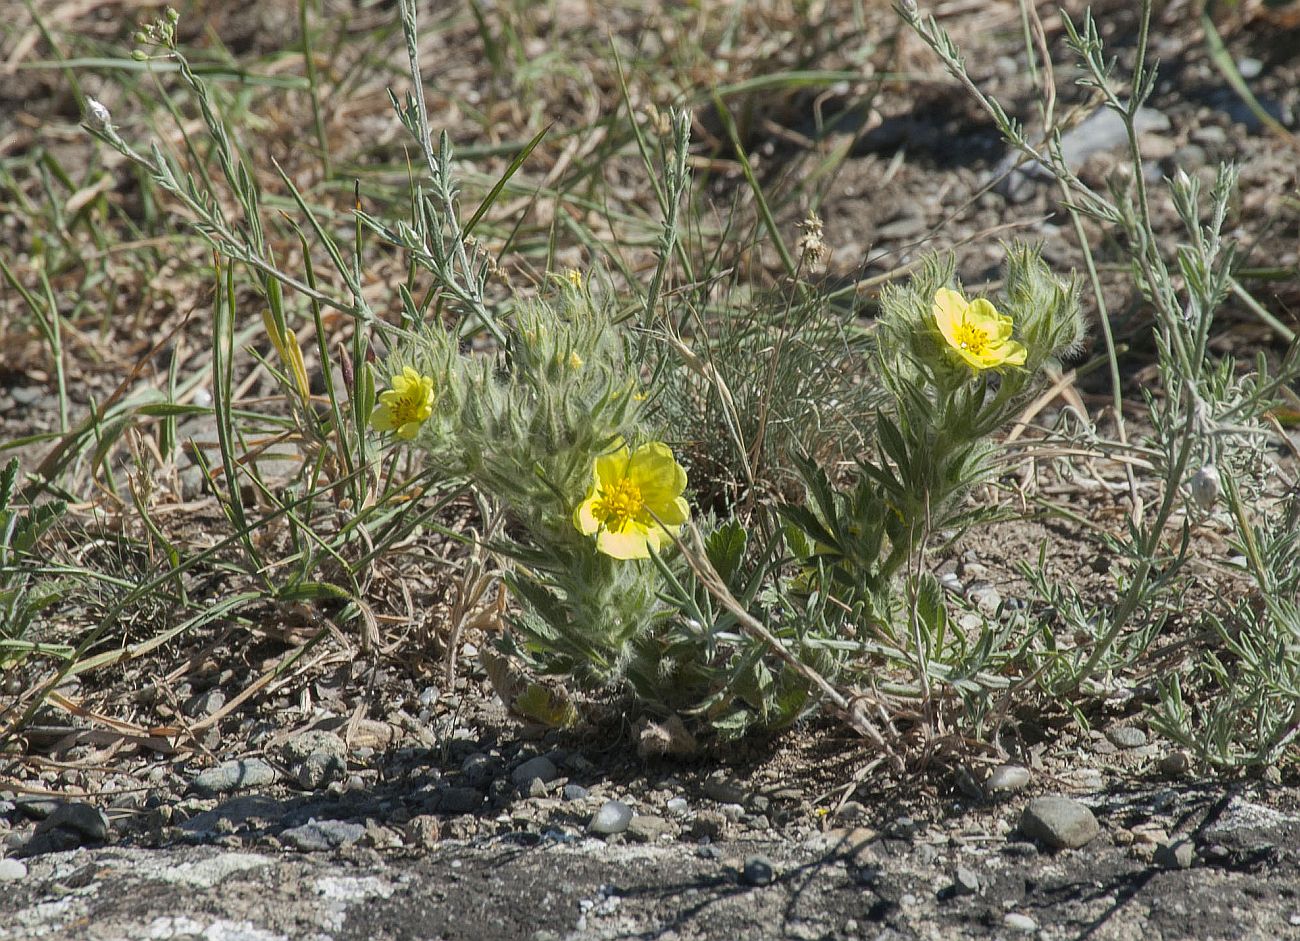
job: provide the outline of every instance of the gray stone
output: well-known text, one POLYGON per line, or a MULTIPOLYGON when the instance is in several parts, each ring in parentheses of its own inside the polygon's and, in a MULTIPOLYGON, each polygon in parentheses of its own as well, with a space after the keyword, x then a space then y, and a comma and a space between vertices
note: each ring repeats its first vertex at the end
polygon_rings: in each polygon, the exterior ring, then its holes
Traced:
POLYGON ((1027 858, 1038 855, 1038 847, 1032 842, 1024 840, 1012 840, 1003 845, 1001 851, 1003 855, 1014 857, 1027 858))
POLYGON ((771 861, 766 856, 756 855, 746 858, 742 872, 742 879, 745 884, 753 886, 765 886, 771 884, 776 878, 775 870, 771 861))
POLYGON ((366 834, 365 825, 334 820, 318 821, 313 819, 301 826, 284 830, 280 835, 281 841, 303 852, 319 852, 353 844, 366 834))
POLYGON ((464 787, 452 787, 442 792, 438 807, 441 812, 449 814, 475 813, 481 809, 485 799, 484 795, 479 789, 464 787))
POLYGON ((744 802, 746 795, 745 789, 728 777, 719 774, 715 774, 706 779, 703 789, 706 796, 721 804, 740 804, 744 802))
POLYGON ((42 399, 45 395, 43 388, 39 386, 13 386, 8 390, 10 396, 16 404, 27 406, 33 405, 42 399))
POLYGON ((1238 72, 1243 79, 1250 80, 1258 77, 1264 70, 1264 63, 1259 59, 1252 57, 1243 57, 1237 60, 1236 65, 1238 72))
POLYGON ((1147 741, 1146 733, 1141 729, 1133 726, 1113 726, 1106 731, 1106 738, 1118 748, 1129 749, 1143 747, 1147 741))
POLYGON ((205 796, 214 796, 245 788, 266 786, 275 782, 277 774, 274 768, 262 759, 252 758, 251 759, 230 761, 202 772, 193 779, 190 786, 193 790, 205 796))
POLYGON ((347 747, 342 738, 332 732, 315 729, 297 734, 285 741, 281 748, 281 754, 285 763, 291 767, 317 753, 332 755, 342 761, 346 759, 347 747))
POLYGON ((885 830, 885 835, 893 839, 906 840, 912 839, 920 829, 920 823, 909 816, 900 816, 888 824, 885 830))
POLYGON ((224 692, 219 688, 214 688, 193 696, 183 705, 183 710, 188 716, 197 717, 209 716, 214 714, 224 707, 226 700, 224 692))
POLYGON ((54 828, 45 832, 35 834, 23 844, 15 849, 16 855, 30 857, 76 849, 83 844, 84 839, 82 835, 74 831, 61 828, 54 828))
POLYGON ((1162 756, 1157 763, 1158 770, 1163 774, 1172 777, 1179 776, 1186 773, 1191 766, 1191 755, 1185 750, 1179 749, 1162 756))
MULTIPOLYGON (((1094 154, 1115 150, 1127 144, 1127 129, 1123 118, 1110 109, 1101 108, 1061 136, 1061 154, 1069 169, 1077 171, 1094 154)), ((996 189, 1009 200, 1015 202, 1025 201, 1033 195, 1036 183, 1050 180, 1053 176, 1047 167, 1033 159, 1017 167, 1021 157, 1020 152, 1012 149, 994 171, 994 176, 1001 179, 996 189)), ((1134 125, 1140 136, 1168 131, 1172 123, 1166 114, 1154 109, 1142 107, 1134 115, 1134 125)))
POLYGON ((544 784, 548 784, 558 778, 558 770, 550 759, 544 756, 537 756, 526 761, 514 769, 511 776, 512 783, 523 792, 527 793, 530 785, 534 780, 539 780, 544 784))
POLYGON ((563 796, 566 801, 575 801, 584 799, 589 796, 589 790, 581 785, 572 783, 565 785, 563 791, 563 796))
POLYGON ((1012 764, 1006 764, 996 767, 985 783, 985 792, 990 796, 1010 793, 1024 788, 1029 782, 1031 778, 1030 770, 1020 765, 1012 764))
POLYGON ((91 804, 78 802, 61 804, 37 826, 36 833, 41 834, 57 828, 75 833, 86 842, 97 843, 107 842, 109 832, 109 823, 102 810, 91 804))
POLYGON ((1012 912, 1006 914, 1003 919, 1003 923, 1006 928, 1017 932, 1030 933, 1037 931, 1038 927, 1037 923, 1032 917, 1020 913, 1012 912))
POLYGON ((295 768, 295 776, 300 787, 307 790, 317 790, 341 779, 346 771, 346 762, 337 756, 317 751, 303 759, 295 768))
POLYGON ((56 799, 52 798, 25 796, 18 796, 14 802, 15 808, 22 813, 32 819, 41 820, 47 817, 63 803, 56 799))
POLYGON ((1063 796, 1053 795, 1038 798, 1030 802, 1023 813, 1020 822, 1020 831, 1026 836, 1055 849, 1082 847, 1099 834, 1099 825, 1092 811, 1084 804, 1063 796))
POLYGON ((968 867, 960 866, 955 869, 953 887, 954 893, 958 895, 970 895, 979 894, 981 883, 978 873, 968 867))
POLYGON ((633 818, 633 812, 627 804, 620 801, 612 800, 606 802, 593 817, 588 828, 590 832, 605 835, 622 833, 627 830, 633 818))
POLYGON ((636 815, 632 819, 627 829, 628 837, 635 842, 654 844, 660 842, 663 838, 675 836, 677 831, 675 826, 665 818, 655 815, 636 815))
POLYGON ((726 829, 726 819, 719 811, 701 811, 696 813, 690 825, 690 835, 697 839, 718 839, 726 829))
POLYGON ((429 848, 436 844, 441 839, 441 827, 437 817, 425 814, 417 816, 408 821, 404 829, 405 838, 412 846, 429 848))
POLYGON ((666 803, 666 809, 669 814, 674 817, 682 817, 689 813, 689 803, 685 798, 679 797, 670 798, 666 803))
POLYGON ((996 614, 1002 603, 1002 597, 995 587, 984 587, 971 592, 971 597, 981 614, 990 617, 996 614))
POLYGON ((9 858, 0 859, 0 882, 17 881, 26 877, 27 873, 27 866, 20 860, 9 858))
POLYGON ((1153 860, 1156 865, 1166 869, 1189 869, 1193 864, 1196 857, 1195 847, 1192 841, 1187 839, 1180 839, 1157 847, 1153 860))
POLYGON ((501 765, 500 761, 480 752, 476 752, 468 756, 462 764, 461 770, 465 785, 473 787, 483 787, 490 783, 497 775, 501 765))
POLYGON ((1210 124, 1196 128, 1191 134, 1192 140, 1204 146, 1217 147, 1225 145, 1229 139, 1225 129, 1217 125, 1210 124))
POLYGON ((903 214, 877 228, 875 234, 880 241, 891 241, 907 239, 921 235, 927 228, 927 222, 925 216, 918 211, 912 211, 903 214))

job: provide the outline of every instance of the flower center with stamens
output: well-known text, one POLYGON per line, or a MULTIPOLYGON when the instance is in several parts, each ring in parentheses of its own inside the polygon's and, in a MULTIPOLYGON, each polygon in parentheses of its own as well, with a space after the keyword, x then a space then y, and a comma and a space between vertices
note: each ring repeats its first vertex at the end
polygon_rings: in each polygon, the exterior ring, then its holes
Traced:
POLYGON ((957 325, 954 332, 955 338, 960 348, 968 350, 976 355, 980 355, 989 339, 988 334, 983 330, 964 321, 957 325))
POLYGON ((639 487, 632 480, 624 478, 603 489, 600 498, 592 509, 592 515, 602 522, 610 531, 619 532, 642 512, 644 503, 639 487))
POLYGON ((420 423, 426 416, 421 414, 424 401, 423 390, 417 386, 406 394, 396 395, 389 399, 386 403, 392 416, 394 425, 399 427, 410 422, 420 423))

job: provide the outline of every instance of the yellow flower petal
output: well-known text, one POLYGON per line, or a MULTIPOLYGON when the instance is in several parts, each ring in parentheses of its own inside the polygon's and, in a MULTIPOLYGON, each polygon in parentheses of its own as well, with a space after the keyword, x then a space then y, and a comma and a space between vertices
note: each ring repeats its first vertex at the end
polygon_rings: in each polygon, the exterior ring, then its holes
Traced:
POLYGON ((411 440, 417 436, 420 426, 432 416, 435 399, 432 377, 423 375, 407 365, 400 373, 393 376, 389 388, 378 394, 379 403, 373 412, 370 419, 372 427, 379 431, 395 431, 399 437, 405 440, 411 440))
POLYGON ((573 511, 573 525, 584 535, 597 535, 597 550, 618 559, 647 559, 651 548, 658 550, 670 545, 671 537, 690 516, 689 506, 681 495, 686 485, 686 472, 676 461, 670 449, 660 442, 649 442, 633 452, 624 444, 610 454, 600 456, 593 463, 593 481, 585 498, 573 511))
POLYGON ((594 487, 586 499, 575 509, 574 518, 574 526, 584 535, 594 535, 600 528, 601 524, 593 512, 596 500, 594 487))
POLYGON ((598 486, 603 488, 611 486, 625 476, 630 456, 630 451, 626 444, 622 444, 615 450, 597 458, 594 467, 594 475, 598 486))
POLYGON ((602 530, 597 537, 597 547, 599 551, 616 559, 623 560, 642 559, 649 558, 649 546, 646 532, 638 527, 622 532, 614 532, 610 530, 602 530))
POLYGON ((395 427, 393 419, 392 413, 387 404, 382 402, 373 410, 370 420, 372 427, 379 431, 391 431, 395 427))
POLYGON ((958 293, 949 289, 940 289, 936 294, 932 310, 936 327, 951 350, 971 368, 978 371, 1006 366, 1020 366, 1026 362, 1027 350, 1019 343, 1012 339, 1013 319, 999 313, 991 302, 983 298, 969 302, 958 293))
POLYGON ((629 461, 627 469, 627 477, 636 483, 646 504, 652 508, 671 500, 681 494, 686 485, 686 472, 676 461, 670 449, 662 443, 652 442, 639 448, 629 461))
POLYGON ((689 520, 690 514, 689 506, 684 498, 678 497, 654 510, 659 519, 666 527, 675 528, 689 520))

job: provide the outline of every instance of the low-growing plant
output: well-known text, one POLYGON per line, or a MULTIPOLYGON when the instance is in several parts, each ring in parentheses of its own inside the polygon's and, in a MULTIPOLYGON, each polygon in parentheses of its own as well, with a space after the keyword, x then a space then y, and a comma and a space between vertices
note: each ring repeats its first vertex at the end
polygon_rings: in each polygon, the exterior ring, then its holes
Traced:
POLYGON ((1300 371, 1293 334, 1255 303, 1235 279, 1236 247, 1224 232, 1238 177, 1233 167, 1220 166, 1206 201, 1199 179, 1180 170, 1166 181, 1169 197, 1184 228, 1184 239, 1168 249, 1152 225, 1152 198, 1136 122, 1156 86, 1157 66, 1147 58, 1153 4, 1140 4, 1132 70, 1125 82, 1117 75, 1090 9, 1079 22, 1063 16, 1068 46, 1077 59, 1081 85, 1093 92, 1093 103, 1118 115, 1126 131, 1128 153, 1123 172, 1111 175, 1107 194, 1098 192, 1080 180, 1063 157, 1051 63, 1038 59, 1037 17, 1026 17, 1026 53, 1040 85, 1043 137, 1036 141, 971 80, 957 47, 934 17, 921 15, 914 3, 899 4, 898 12, 991 116, 1009 145, 1056 179, 1084 257, 1104 339, 1111 378, 1115 441, 1093 426, 1086 434, 1095 452, 1126 455, 1130 519, 1125 532, 1100 536, 1116 559, 1116 603, 1102 606, 1048 578, 1040 566, 1024 572, 1055 616, 1041 625, 1036 653, 1038 683, 1051 695, 1071 702, 1080 690, 1105 693, 1148 656, 1186 588, 1194 524, 1222 498, 1259 594, 1252 600, 1208 598, 1194 634, 1206 642, 1188 655, 1182 668, 1161 677, 1161 704, 1151 717, 1157 726, 1213 766, 1266 765, 1276 762, 1296 734, 1295 667, 1286 638, 1294 636, 1293 599, 1275 590, 1286 582, 1296 517, 1282 513, 1280 529, 1259 530, 1254 520, 1269 472, 1264 455, 1273 430, 1267 417, 1300 371), (1152 313, 1160 387, 1142 392, 1151 431, 1132 445, 1126 430, 1119 363, 1096 265, 1082 223, 1085 216, 1120 234, 1134 287, 1152 313), (1273 371, 1261 353, 1253 371, 1209 351, 1217 314, 1231 296, 1241 297, 1292 345, 1273 371), (1142 491, 1153 485, 1157 491, 1150 513, 1142 491), (1192 687, 1204 701, 1195 706, 1186 697, 1192 687), (1139 481, 1135 468, 1149 468, 1150 478, 1139 481))

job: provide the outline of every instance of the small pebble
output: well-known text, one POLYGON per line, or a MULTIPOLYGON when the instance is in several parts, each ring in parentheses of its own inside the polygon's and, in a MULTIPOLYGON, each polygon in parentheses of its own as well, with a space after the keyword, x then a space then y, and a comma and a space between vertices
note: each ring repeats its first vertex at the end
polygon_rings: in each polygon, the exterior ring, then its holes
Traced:
POLYGON ((1007 764, 996 767, 985 784, 985 792, 990 796, 1012 792, 1022 789, 1029 783, 1031 776, 1029 770, 1022 766, 1013 764, 1007 764))
POLYGON ((286 765, 293 767, 315 754, 325 754, 334 756, 341 762, 346 760, 347 747, 342 738, 335 733, 313 729, 292 736, 281 747, 281 756, 286 765))
POLYGON ((522 791, 527 792, 531 783, 535 780, 540 780, 544 786, 559 777, 558 771, 553 762, 545 756, 538 756, 523 763, 514 769, 511 776, 512 783, 522 791))
POLYGON ((713 774, 704 783, 704 793, 711 799, 721 804, 742 804, 746 796, 745 790, 739 785, 725 776, 713 774))
POLYGON ((436 816, 425 814, 414 817, 406 823, 403 831, 407 841, 414 846, 428 848, 436 844, 442 835, 439 820, 436 816))
POLYGON ((109 835, 109 823, 102 810, 92 804, 79 802, 61 804, 38 825, 36 830, 38 834, 57 828, 75 833, 87 842, 94 843, 106 842, 109 835))
POLYGON ((366 834, 365 825, 334 820, 319 821, 311 820, 307 824, 284 830, 280 835, 281 841, 303 852, 318 852, 352 844, 366 834))
POLYGON ((1143 747, 1147 741, 1146 733, 1141 729, 1134 726, 1113 726, 1106 731, 1106 738, 1118 748, 1129 749, 1143 747))
POLYGON ((1159 846, 1155 852, 1153 860, 1156 865, 1166 869, 1189 869, 1195 861, 1196 856, 1195 847, 1191 840, 1185 839, 1180 839, 1173 842, 1159 846))
POLYGON ((652 815, 635 815, 628 826, 628 836, 635 842, 654 844, 661 842, 665 837, 670 837, 676 834, 676 827, 663 817, 652 815))
POLYGON ((627 804, 620 801, 612 800, 606 802, 593 817, 588 828, 591 833, 607 835, 622 833, 628 829, 634 813, 627 804))
POLYGON ((680 797, 670 798, 666 803, 666 809, 670 816, 677 817, 685 816, 689 811, 689 805, 687 799, 680 797))
POLYGON ((743 867, 742 878, 745 884, 753 886, 765 886, 771 884, 775 878, 775 872, 772 862, 764 856, 756 855, 746 859, 743 867))
POLYGON ((949 572, 941 575, 938 580, 941 586, 947 590, 955 594, 962 594, 964 586, 960 578, 954 573, 949 572))
POLYGON ((975 895, 980 891, 981 884, 979 876, 975 871, 967 867, 960 866, 955 870, 953 888, 956 894, 963 895, 975 895))
POLYGON ((909 816, 901 816, 893 820, 886 828, 885 833, 889 838, 904 840, 913 838, 920 829, 920 823, 909 816))
POLYGON ((15 881, 25 878, 28 872, 26 864, 17 859, 5 858, 0 860, 0 882, 15 881))
POLYGON ((460 814, 475 813, 481 809, 485 798, 483 793, 477 789, 464 787, 451 787, 442 792, 440 798, 437 809, 446 814, 460 814))
POLYGON ((1162 774, 1172 777, 1176 777, 1186 773, 1191 765, 1191 756, 1185 749, 1179 749, 1160 757, 1158 764, 1158 769, 1162 774))
POLYGON ((198 774, 191 783, 191 788, 203 796, 215 796, 244 788, 259 787, 273 784, 277 776, 275 769, 262 759, 254 758, 227 762, 198 774))
POLYGON ((1264 71, 1264 64, 1261 60, 1251 57, 1243 57, 1236 62, 1237 69, 1243 79, 1250 80, 1258 77, 1264 71))
POLYGON ((566 785, 563 790, 563 796, 566 801, 576 801, 584 799, 589 796, 589 789, 580 785, 571 783, 566 785))
POLYGON ((1019 913, 1012 912, 1005 915, 1003 919, 1004 926, 1011 930, 1026 933, 1031 933, 1037 930, 1038 926, 1036 921, 1029 916, 1019 913))
POLYGON ((214 688, 198 694, 189 699, 182 708, 187 715, 193 717, 200 717, 213 715, 226 705, 226 696, 220 688, 214 688))
POLYGON ((1055 795, 1037 798, 1025 808, 1020 821, 1020 830, 1026 836, 1055 849, 1076 848, 1083 846, 1097 836, 1100 828, 1095 816, 1085 804, 1063 796, 1055 795))

